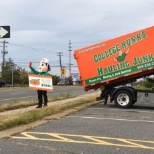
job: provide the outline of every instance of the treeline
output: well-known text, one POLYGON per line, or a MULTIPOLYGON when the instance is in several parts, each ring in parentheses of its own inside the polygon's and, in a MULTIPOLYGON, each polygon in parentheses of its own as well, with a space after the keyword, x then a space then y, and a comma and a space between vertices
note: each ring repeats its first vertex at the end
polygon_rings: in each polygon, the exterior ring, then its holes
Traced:
MULTIPOLYGON (((16 85, 27 85, 29 84, 28 77, 28 73, 30 73, 30 71, 28 71, 14 63, 14 62, 10 57, 9 59, 5 61, 4 66, 4 67, 3 69, 3 64, 1 64, 1 75, 0 80, 5 81, 6 84, 11 85, 9 84, 13 85, 11 84, 16 85)), ((53 83, 55 85, 60 81, 60 77, 55 75, 52 75, 53 83)))

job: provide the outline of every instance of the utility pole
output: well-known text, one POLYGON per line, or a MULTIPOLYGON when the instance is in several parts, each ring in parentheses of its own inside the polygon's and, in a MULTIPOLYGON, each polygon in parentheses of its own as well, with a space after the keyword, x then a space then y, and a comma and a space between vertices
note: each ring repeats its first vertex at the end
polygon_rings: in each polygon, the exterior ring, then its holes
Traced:
POLYGON ((69 41, 69 46, 68 46, 69 48, 68 52, 69 50, 69 65, 68 63, 69 67, 69 76, 71 76, 71 64, 72 66, 71 61, 71 53, 72 49, 71 44, 72 44, 70 40, 69 41))
MULTIPOLYGON (((56 56, 59 56, 60 68, 60 73, 62 69, 62 65, 61 58, 63 52, 59 52, 57 53, 58 55, 56 56)), ((61 75, 61 81, 62 79, 62 73, 61 75)))
POLYGON ((9 43, 4 40, 4 41, 0 43, 3 43, 2 58, 3 56, 2 67, 2 78, 5 79, 5 74, 4 70, 5 66, 5 54, 9 53, 8 52, 7 50, 6 52, 6 43, 9 43))
POLYGON ((61 69, 62 69, 62 65, 61 58, 63 52, 59 52, 57 53, 58 55, 56 56, 59 56, 60 68, 61 69))

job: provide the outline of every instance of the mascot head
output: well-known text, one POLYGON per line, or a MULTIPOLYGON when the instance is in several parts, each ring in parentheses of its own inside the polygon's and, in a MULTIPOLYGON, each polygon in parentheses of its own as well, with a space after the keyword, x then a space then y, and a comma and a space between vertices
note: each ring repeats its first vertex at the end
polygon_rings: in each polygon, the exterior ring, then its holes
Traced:
POLYGON ((38 71, 41 72, 46 72, 50 71, 49 59, 45 58, 43 58, 40 62, 40 64, 38 68, 38 71))

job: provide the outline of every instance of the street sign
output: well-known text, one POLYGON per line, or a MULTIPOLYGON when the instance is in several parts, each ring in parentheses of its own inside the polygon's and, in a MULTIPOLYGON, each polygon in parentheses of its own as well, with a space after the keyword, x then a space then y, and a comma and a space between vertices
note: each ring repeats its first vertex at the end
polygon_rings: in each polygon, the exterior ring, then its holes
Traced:
POLYGON ((0 26, 0 38, 10 38, 10 26, 0 26))
POLYGON ((66 69, 62 68, 60 71, 60 73, 64 75, 65 73, 66 75, 66 69))
POLYGON ((79 73, 71 73, 72 79, 72 81, 80 81, 80 77, 79 73))

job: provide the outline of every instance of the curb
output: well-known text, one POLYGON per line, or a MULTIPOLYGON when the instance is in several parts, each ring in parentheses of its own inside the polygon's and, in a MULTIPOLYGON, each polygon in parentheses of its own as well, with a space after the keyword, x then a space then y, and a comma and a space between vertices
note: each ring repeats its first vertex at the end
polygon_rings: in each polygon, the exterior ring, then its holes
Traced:
MULTIPOLYGON (((98 92, 95 92, 93 93, 81 95, 73 98, 70 98, 62 100, 52 102, 48 102, 48 107, 51 107, 58 104, 63 104, 67 103, 71 101, 75 101, 86 97, 93 96, 97 96, 98 94, 98 92)), ((38 110, 40 109, 36 109, 37 104, 36 106, 31 106, 24 108, 17 109, 13 110, 9 110, 4 112, 0 112, 0 116, 7 115, 15 114, 19 114, 33 110, 38 110)))

